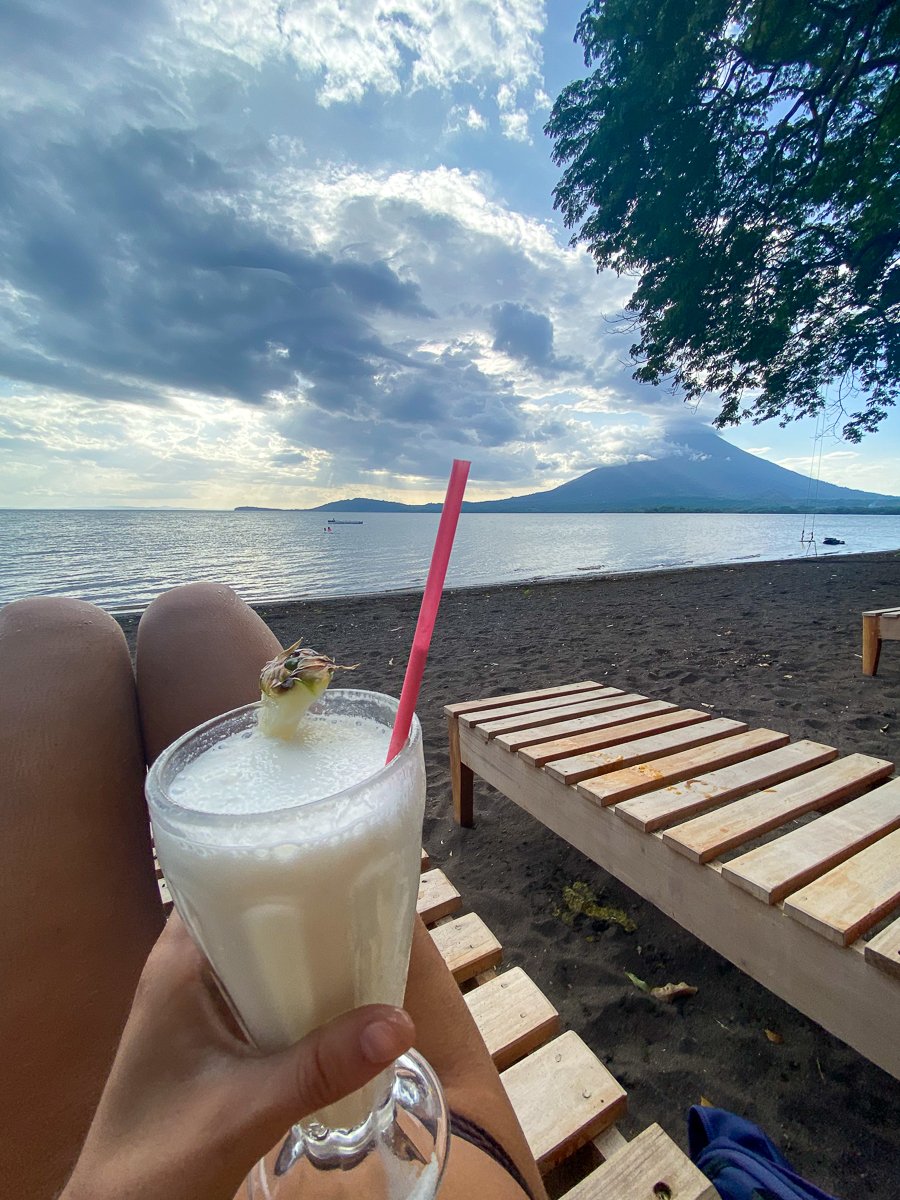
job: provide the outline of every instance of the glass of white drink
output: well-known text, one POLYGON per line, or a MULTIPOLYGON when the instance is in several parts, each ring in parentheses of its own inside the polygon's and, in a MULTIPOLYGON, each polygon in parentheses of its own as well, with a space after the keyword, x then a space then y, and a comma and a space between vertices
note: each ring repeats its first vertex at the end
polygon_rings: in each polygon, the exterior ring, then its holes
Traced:
MULTIPOLYGON (((421 727, 415 718, 404 748, 384 764, 398 702, 375 692, 337 689, 321 694, 301 720, 281 710, 297 699, 303 709, 314 696, 287 696, 291 650, 279 658, 281 685, 258 703, 224 714, 189 732, 162 753, 148 774, 147 793, 159 861, 179 913, 208 959, 230 1005, 248 1037, 264 1052, 286 1048, 320 1025, 362 1004, 403 1002, 418 888, 425 780, 421 727)), ((423 1059, 412 1051, 363 1089, 293 1127, 283 1145, 249 1176, 250 1196, 277 1196, 280 1178, 290 1169, 292 1194, 339 1195, 345 1178, 348 1194, 429 1200, 440 1182, 448 1139, 446 1111, 438 1082, 423 1059)), ((319 657, 320 668, 313 692, 323 692, 336 665, 319 657)))

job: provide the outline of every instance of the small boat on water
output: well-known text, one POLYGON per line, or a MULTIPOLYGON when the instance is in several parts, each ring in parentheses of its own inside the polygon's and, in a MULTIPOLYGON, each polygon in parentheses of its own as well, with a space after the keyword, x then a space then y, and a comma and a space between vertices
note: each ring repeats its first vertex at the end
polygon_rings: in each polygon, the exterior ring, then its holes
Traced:
POLYGON ((332 525, 362 525, 364 522, 361 520, 338 520, 332 519, 329 523, 332 525))
POLYGON ((826 537, 822 539, 823 545, 845 545, 845 540, 832 537, 826 537))

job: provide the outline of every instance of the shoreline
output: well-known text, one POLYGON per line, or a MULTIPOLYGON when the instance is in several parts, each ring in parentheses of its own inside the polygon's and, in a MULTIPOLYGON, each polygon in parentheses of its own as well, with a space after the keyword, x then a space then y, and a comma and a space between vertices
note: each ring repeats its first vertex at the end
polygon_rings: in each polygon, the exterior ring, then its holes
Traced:
MULTIPOLYGON (((443 596, 509 588, 533 587, 613 581, 663 575, 771 566, 786 564, 813 563, 825 560, 873 560, 900 557, 900 546, 893 549, 850 553, 826 552, 816 556, 798 555, 786 558, 766 559, 756 556, 719 563, 701 563, 638 568, 606 572, 585 568, 582 574, 554 576, 524 576, 520 579, 445 587, 443 596)), ((246 603, 257 612, 266 607, 334 602, 372 602, 381 598, 421 596, 424 589, 424 581, 422 586, 324 595, 300 594, 273 598, 245 599, 246 603)), ((140 616, 148 604, 105 609, 116 619, 140 616)))
MULTIPOLYGON (((877 552, 625 573, 603 577, 454 589, 444 594, 417 709, 424 731, 428 792, 423 843, 462 894, 465 910, 478 913, 504 946, 503 968, 522 966, 560 1012, 562 1027, 576 1030, 629 1092, 629 1113, 622 1126, 629 1137, 655 1121, 686 1148, 686 1110, 701 1099, 749 1117, 767 1132, 801 1175, 843 1200, 894 1200, 900 1148, 900 1083, 780 1000, 483 783, 476 786, 476 827, 465 831, 453 822, 444 704, 589 679, 659 699, 834 746, 840 751, 900 761, 900 643, 886 643, 876 678, 861 675, 861 612, 900 603, 900 552, 877 552), (568 912, 565 890, 582 883, 601 905, 627 913, 636 930, 568 912), (695 997, 662 1006, 631 984, 626 971, 654 985, 683 981, 699 989, 695 997)), ((420 592, 261 603, 255 608, 285 646, 298 637, 343 661, 361 662, 353 686, 399 694, 419 607, 420 592)), ((133 647, 137 615, 121 620, 133 647)))

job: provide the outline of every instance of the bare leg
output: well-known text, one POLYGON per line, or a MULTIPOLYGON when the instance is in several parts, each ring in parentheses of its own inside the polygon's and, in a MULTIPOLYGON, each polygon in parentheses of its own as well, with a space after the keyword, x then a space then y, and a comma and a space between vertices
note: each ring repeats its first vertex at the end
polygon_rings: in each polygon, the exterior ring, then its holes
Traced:
POLYGON ((259 698, 259 670, 282 649, 264 622, 225 585, 200 583, 181 586, 157 598, 146 610, 139 625, 136 663, 141 720, 148 762, 152 762, 163 749, 184 732, 217 715, 259 698))
POLYGON ((115 620, 89 604, 62 598, 42 598, 10 604, 0 611, 0 837, 5 865, 0 875, 0 960, 4 969, 0 996, 0 1041, 4 1055, 0 1101, 0 1178, 10 1196, 44 1198, 57 1194, 71 1169, 99 1098, 145 959, 162 926, 162 912, 153 872, 143 788, 144 765, 132 670, 125 640, 115 620))
MULTIPOLYGON (((449 1109, 480 1124, 505 1148, 538 1199, 545 1196, 540 1174, 492 1060, 457 985, 421 921, 416 918, 405 1004, 416 1025, 416 1045, 440 1077, 449 1109)), ((509 1195, 510 1180, 505 1171, 467 1144, 455 1138, 446 1180, 440 1195, 448 1200, 461 1200, 480 1195, 509 1195)))

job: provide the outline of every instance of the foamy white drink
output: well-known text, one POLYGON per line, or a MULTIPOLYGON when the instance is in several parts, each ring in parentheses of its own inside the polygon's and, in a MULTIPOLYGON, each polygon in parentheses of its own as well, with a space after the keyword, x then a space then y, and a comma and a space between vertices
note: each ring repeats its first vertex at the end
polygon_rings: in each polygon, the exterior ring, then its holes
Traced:
MULTIPOLYGON (((366 1003, 402 1004, 418 885, 425 780, 420 728, 415 721, 408 745, 388 766, 384 766, 396 702, 372 692, 331 690, 301 722, 294 740, 265 737, 256 728, 254 706, 220 718, 176 743, 158 781, 166 798, 151 805, 155 839, 161 866, 177 906, 212 965, 249 1035, 263 1051, 282 1049, 339 1014, 366 1003)), ((349 1128, 365 1119, 378 1097, 372 1085, 319 1115, 325 1125, 349 1128)))

